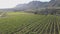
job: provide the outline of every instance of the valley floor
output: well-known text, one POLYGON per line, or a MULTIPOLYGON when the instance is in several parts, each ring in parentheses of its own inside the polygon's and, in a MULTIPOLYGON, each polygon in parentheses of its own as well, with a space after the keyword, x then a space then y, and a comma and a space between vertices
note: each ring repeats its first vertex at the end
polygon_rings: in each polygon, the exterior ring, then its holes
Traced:
POLYGON ((4 18, 0 17, 0 34, 60 34, 60 16, 46 15, 48 16, 44 15, 40 15, 27 13, 21 12, 7 12, 5 16, 3 16, 7 18, 4 18))

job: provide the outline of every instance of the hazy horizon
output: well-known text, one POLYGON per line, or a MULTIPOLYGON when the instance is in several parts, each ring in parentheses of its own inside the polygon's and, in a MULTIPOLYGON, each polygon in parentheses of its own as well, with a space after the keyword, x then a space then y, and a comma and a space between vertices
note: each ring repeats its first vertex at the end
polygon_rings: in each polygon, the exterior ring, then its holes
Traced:
MULTIPOLYGON (((30 1, 34 1, 32 0, 0 0, 0 9, 8 8, 12 8, 19 4, 29 3, 30 1)), ((45 2, 49 2, 51 0, 39 0, 37 1, 45 2)))

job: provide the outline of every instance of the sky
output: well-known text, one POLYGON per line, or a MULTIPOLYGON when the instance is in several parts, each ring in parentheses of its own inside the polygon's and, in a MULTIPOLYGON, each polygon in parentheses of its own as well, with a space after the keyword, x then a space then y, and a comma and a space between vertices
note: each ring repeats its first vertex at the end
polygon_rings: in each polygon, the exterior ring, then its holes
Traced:
MULTIPOLYGON (((19 4, 27 3, 33 0, 0 0, 0 9, 8 8, 12 8, 19 4)), ((49 0, 39 0, 37 1, 47 2, 51 0, 49 0)))

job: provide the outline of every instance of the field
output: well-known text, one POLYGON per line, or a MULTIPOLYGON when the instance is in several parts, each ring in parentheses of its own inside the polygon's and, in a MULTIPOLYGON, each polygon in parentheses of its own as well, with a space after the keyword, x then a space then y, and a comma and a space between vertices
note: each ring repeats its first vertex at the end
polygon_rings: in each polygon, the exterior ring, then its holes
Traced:
POLYGON ((5 16, 4 17, 0 17, 0 34, 60 34, 60 16, 57 16, 53 15, 55 16, 51 15, 43 15, 33 14, 20 12, 7 12, 5 16))

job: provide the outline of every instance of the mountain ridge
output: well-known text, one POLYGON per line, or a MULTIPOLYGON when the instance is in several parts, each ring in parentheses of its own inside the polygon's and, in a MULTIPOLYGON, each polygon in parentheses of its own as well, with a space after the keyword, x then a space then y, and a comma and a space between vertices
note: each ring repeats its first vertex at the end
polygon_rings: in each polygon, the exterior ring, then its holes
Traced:
MULTIPOLYGON (((10 8, 10 9, 2 9, 2 10, 10 10, 10 11, 26 11, 26 10, 36 10, 39 9, 40 10, 41 8, 47 8, 47 7, 58 7, 59 6, 60 7, 60 2, 59 2, 60 0, 51 0, 50 2, 32 1, 26 4, 18 4, 18 5, 16 5, 16 7, 13 8, 10 8)), ((1 9, 0 10, 1 10, 1 9)))
POLYGON ((23 10, 34 9, 45 7, 47 7, 48 3, 49 2, 44 2, 36 1, 32 1, 27 4, 20 4, 15 7, 16 10, 23 10))

